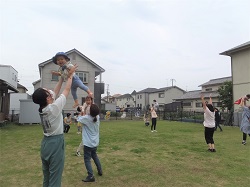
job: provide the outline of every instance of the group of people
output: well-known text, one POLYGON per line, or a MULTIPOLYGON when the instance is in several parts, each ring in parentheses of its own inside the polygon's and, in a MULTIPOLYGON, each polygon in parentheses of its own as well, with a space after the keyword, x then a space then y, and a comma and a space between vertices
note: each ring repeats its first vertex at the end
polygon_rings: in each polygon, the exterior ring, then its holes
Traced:
POLYGON ((153 105, 152 103, 151 108, 150 106, 146 112, 145 111, 144 118, 145 126, 149 126, 150 122, 149 123, 150 119, 151 117, 151 132, 157 132, 156 127, 157 121, 157 117, 158 117, 156 112, 159 108, 159 104, 155 101, 157 100, 153 100, 153 105))
MULTIPOLYGON (((209 97, 209 103, 206 102, 203 95, 201 95, 202 105, 203 103, 204 115, 204 120, 203 124, 205 128, 205 129, 204 133, 206 142, 208 146, 208 151, 212 152, 216 152, 213 136, 214 135, 214 131, 219 127, 222 132, 222 128, 220 126, 220 121, 221 117, 218 109, 213 107, 213 105, 211 95, 209 97)), ((242 113, 242 119, 240 127, 240 129, 243 133, 243 137, 242 144, 245 145, 247 136, 248 134, 250 137, 250 105, 248 106, 247 107, 246 103, 250 98, 250 94, 249 94, 245 96, 236 101, 235 104, 239 104, 242 108, 243 112, 242 113)))
MULTIPOLYGON (((93 93, 86 87, 75 73, 78 65, 72 65, 68 56, 62 52, 58 52, 53 58, 54 63, 60 66, 59 71, 51 73, 61 76, 53 91, 45 88, 37 88, 32 95, 33 102, 39 105, 39 109, 38 111, 41 118, 41 122, 43 129, 43 134, 44 136, 41 143, 41 155, 43 175, 43 186, 47 187, 51 186, 56 187, 61 187, 62 174, 64 168, 65 152, 64 131, 66 134, 70 128, 64 128, 64 121, 68 126, 70 114, 67 114, 67 118, 63 119, 62 111, 66 103, 66 99, 69 94, 70 89, 75 102, 73 106, 74 108, 79 106, 78 100, 76 94, 76 89, 79 87, 87 92, 89 97, 93 99, 93 93), (64 89, 60 95, 57 97, 64 81, 66 81, 64 89)), ((82 126, 82 139, 81 143, 84 151, 84 161, 88 176, 82 181, 87 182, 94 182, 95 180, 93 170, 91 164, 91 157, 93 160, 97 167, 98 174, 102 176, 102 169, 101 164, 96 152, 99 144, 99 128, 100 124, 99 111, 99 107, 91 102, 81 113, 77 119, 82 126)))

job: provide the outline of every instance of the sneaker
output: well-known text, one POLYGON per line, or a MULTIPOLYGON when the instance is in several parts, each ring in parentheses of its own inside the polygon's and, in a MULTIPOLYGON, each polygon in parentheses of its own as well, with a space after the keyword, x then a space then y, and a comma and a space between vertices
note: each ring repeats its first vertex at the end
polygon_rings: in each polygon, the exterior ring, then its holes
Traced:
POLYGON ((242 141, 242 145, 246 145, 246 141, 242 141))
POLYGON ((86 179, 81 180, 84 182, 95 182, 95 180, 94 176, 87 176, 86 179))
POLYGON ((154 132, 152 129, 151 132, 154 132))
POLYGON ((214 150, 213 148, 211 152, 216 152, 215 148, 214 150))
POLYGON ((76 154, 76 156, 81 156, 80 151, 77 151, 76 154))
POLYGON ((102 170, 98 170, 98 175, 101 176, 103 175, 102 170))
POLYGON ((212 149, 209 148, 208 151, 213 152, 212 149))
POLYGON ((157 132, 155 129, 154 132, 157 132))

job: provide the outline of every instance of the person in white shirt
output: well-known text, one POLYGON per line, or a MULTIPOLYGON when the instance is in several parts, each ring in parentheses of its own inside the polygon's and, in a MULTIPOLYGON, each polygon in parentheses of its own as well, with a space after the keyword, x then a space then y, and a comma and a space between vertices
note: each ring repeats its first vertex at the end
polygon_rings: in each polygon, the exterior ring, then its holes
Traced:
POLYGON ((152 104, 152 106, 150 110, 151 114, 152 125, 151 126, 151 132, 157 132, 156 129, 157 117, 158 117, 155 110, 154 104, 152 104))
POLYGON ((205 139, 207 144, 209 148, 208 151, 212 152, 216 152, 213 137, 215 125, 215 115, 214 108, 212 104, 212 99, 210 94, 209 98, 210 96, 210 100, 208 104, 206 104, 205 100, 203 95, 201 95, 202 105, 203 103, 204 115, 204 120, 203 124, 205 128, 205 133, 204 131, 205 137, 205 139))
POLYGON ((36 89, 32 95, 33 102, 40 105, 39 113, 41 120, 41 125, 42 123, 44 137, 41 143, 41 155, 43 175, 43 187, 61 187, 61 182, 64 165, 65 149, 63 129, 64 128, 63 123, 63 119, 62 110, 66 103, 66 98, 69 94, 72 82, 72 77, 75 70, 77 67, 76 65, 72 67, 69 73, 69 77, 67 81, 66 85, 61 95, 56 99, 56 95, 57 96, 61 88, 64 79, 61 78, 54 89, 54 92, 45 88, 40 88, 36 89))

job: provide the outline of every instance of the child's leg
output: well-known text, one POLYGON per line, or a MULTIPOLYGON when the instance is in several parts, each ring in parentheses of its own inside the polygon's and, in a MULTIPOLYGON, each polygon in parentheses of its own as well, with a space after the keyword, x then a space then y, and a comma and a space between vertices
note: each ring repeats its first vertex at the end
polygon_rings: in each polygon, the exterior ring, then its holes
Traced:
POLYGON ((73 86, 71 86, 71 93, 75 102, 73 106, 73 108, 77 107, 79 105, 77 96, 76 91, 77 93, 77 87, 73 86))
POLYGON ((88 93, 89 96, 93 98, 93 94, 88 87, 84 84, 83 83, 79 78, 77 80, 77 77, 74 83, 74 84, 78 85, 76 86, 88 93))

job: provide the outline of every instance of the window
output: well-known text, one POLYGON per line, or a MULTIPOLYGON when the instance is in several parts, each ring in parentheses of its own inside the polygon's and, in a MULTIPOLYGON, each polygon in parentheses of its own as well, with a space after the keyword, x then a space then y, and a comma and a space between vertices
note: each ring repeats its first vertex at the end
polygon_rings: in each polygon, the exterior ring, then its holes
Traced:
POLYGON ((212 88, 206 88, 205 91, 212 91, 212 88))
POLYGON ((137 99, 139 99, 139 95, 137 95, 137 99))
POLYGON ((183 102, 183 106, 186 107, 191 107, 191 102, 183 102))
POLYGON ((140 95, 140 99, 142 99, 142 95, 140 95))
POLYGON ((202 103, 196 103, 196 108, 204 107, 202 105, 202 103))
POLYGON ((52 79, 50 80, 54 81, 58 81, 59 80, 59 76, 55 75, 52 74, 52 79))
POLYGON ((164 96, 164 93, 159 93, 159 98, 164 98, 165 94, 164 96))
POLYGON ((76 74, 80 79, 83 83, 88 83, 88 73, 86 72, 76 72, 76 74))
POLYGON ((216 107, 221 107, 222 105, 222 103, 220 102, 213 102, 213 106, 216 107))

